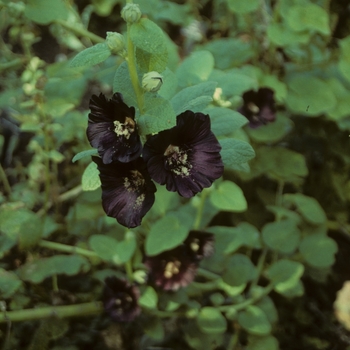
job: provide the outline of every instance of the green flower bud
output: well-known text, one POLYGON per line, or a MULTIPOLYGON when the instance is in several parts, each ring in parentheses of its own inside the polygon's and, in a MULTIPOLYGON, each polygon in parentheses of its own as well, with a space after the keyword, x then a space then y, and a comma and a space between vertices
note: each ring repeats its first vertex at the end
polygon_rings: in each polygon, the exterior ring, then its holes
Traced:
POLYGON ((122 18, 128 23, 135 23, 139 21, 142 14, 139 5, 131 3, 129 3, 122 9, 121 14, 122 18))
POLYGON ((107 32, 106 41, 107 45, 113 54, 120 54, 125 48, 125 44, 123 35, 119 33, 115 32, 107 32))
POLYGON ((150 72, 145 74, 144 75, 142 79, 142 87, 145 91, 150 92, 155 92, 159 90, 163 83, 163 79, 162 75, 155 71, 150 72))

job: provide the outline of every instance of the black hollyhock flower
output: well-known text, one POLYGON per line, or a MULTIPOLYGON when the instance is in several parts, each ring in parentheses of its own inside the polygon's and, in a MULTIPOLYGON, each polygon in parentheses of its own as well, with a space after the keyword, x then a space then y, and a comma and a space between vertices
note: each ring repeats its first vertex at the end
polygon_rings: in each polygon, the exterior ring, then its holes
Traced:
POLYGON ((211 234, 198 231, 191 231, 188 236, 184 243, 184 244, 188 249, 190 255, 194 261, 199 261, 206 257, 208 257, 212 255, 214 251, 214 236, 211 234))
POLYGON ((266 124, 272 122, 276 119, 275 113, 276 111, 275 107, 274 94, 273 90, 266 88, 261 88, 257 91, 250 90, 242 95, 244 103, 243 106, 238 111, 245 116, 249 121, 249 126, 252 128, 256 128, 266 124))
POLYGON ((166 185, 167 190, 177 192, 184 197, 190 198, 205 188, 210 187, 214 180, 218 179, 223 173, 224 169, 220 154, 221 147, 215 136, 210 129, 210 119, 208 115, 187 111, 177 116, 177 125, 171 129, 162 131, 158 134, 153 136, 148 139, 144 146, 143 153, 143 157, 147 163, 148 170, 152 179, 162 185, 166 185))
POLYGON ((138 288, 124 280, 121 280, 115 277, 107 277, 105 280, 105 286, 103 292, 103 302, 104 308, 113 321, 120 322, 129 322, 136 318, 140 314, 141 310, 138 304, 138 300, 140 296, 140 293, 138 288))
POLYGON ((105 96, 101 93, 99 96, 93 95, 90 101, 90 111, 87 132, 87 136, 91 146, 97 148, 98 152, 102 159, 104 164, 108 164, 114 161, 119 161, 125 163, 129 162, 139 157, 142 151, 142 145, 137 130, 137 126, 134 119, 135 113, 134 107, 128 107, 123 101, 121 93, 115 93, 111 100, 107 100, 105 96))
POLYGON ((153 205, 155 198, 156 187, 151 180, 146 168, 146 165, 143 160, 139 158, 129 163, 122 163, 118 162, 110 164, 104 164, 100 158, 96 157, 91 158, 97 165, 100 173, 100 177, 102 188, 102 204, 105 211, 108 216, 116 218, 121 225, 132 228, 140 225, 143 217, 153 205))
POLYGON ((197 265, 189 254, 188 248, 184 245, 181 246, 152 257, 145 257, 144 264, 148 267, 151 280, 153 281, 155 285, 167 291, 175 291, 182 287, 186 286, 193 281, 197 269, 197 265))

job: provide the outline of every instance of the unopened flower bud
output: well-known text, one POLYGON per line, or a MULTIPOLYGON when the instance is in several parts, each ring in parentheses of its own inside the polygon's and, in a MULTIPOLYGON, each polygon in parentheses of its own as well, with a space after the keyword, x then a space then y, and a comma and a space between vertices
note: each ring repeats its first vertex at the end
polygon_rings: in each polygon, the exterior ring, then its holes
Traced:
POLYGON ((142 87, 145 91, 150 92, 155 92, 159 90, 163 83, 163 79, 162 75, 155 71, 150 72, 145 74, 144 75, 142 79, 142 87))
POLYGON ((115 32, 107 32, 106 40, 107 46, 108 46, 112 53, 117 54, 121 53, 124 50, 125 46, 124 38, 122 34, 115 32))
POLYGON ((139 5, 135 4, 129 3, 122 9, 121 14, 122 18, 128 23, 135 23, 139 21, 142 14, 139 5))

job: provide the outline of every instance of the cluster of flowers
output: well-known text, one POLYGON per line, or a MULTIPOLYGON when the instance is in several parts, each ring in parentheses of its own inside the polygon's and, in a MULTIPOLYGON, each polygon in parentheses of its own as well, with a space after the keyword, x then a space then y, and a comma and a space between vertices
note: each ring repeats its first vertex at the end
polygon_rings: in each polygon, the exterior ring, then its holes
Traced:
MULTIPOLYGON (((149 137, 143 146, 135 119, 135 108, 126 106, 120 93, 115 93, 110 101, 103 95, 93 95, 90 101, 90 110, 87 133, 90 144, 97 149, 100 157, 92 157, 99 170, 102 189, 102 205, 107 215, 116 218, 120 224, 130 228, 140 225, 142 219, 152 206, 155 200, 156 187, 152 180, 166 187, 168 191, 177 192, 188 199, 211 185, 216 179, 222 176, 224 168, 220 154, 221 146, 210 128, 210 117, 204 114, 187 111, 177 116, 176 126, 149 137)), ((180 246, 155 256, 144 258, 144 264, 149 270, 150 281, 157 287, 167 291, 174 291, 189 284, 194 279, 199 261, 213 252, 213 235, 192 230, 186 239, 180 246)), ((114 321, 131 321, 141 312, 138 304, 139 292, 138 287, 126 281, 109 276, 105 281, 105 286, 103 299, 105 309, 114 321)))
POLYGON ((156 188, 152 180, 162 185, 166 185, 167 190, 177 192, 183 197, 190 198, 205 188, 210 187, 214 180, 222 176, 224 168, 220 154, 221 146, 210 128, 210 117, 204 114, 187 111, 177 116, 177 124, 172 128, 149 137, 143 146, 135 119, 135 108, 126 106, 120 93, 115 93, 110 101, 103 94, 93 95, 90 101, 90 111, 87 132, 87 136, 92 147, 97 148, 100 157, 91 157, 99 169, 102 188, 102 204, 107 215, 116 218, 119 223, 129 228, 139 226, 143 217, 150 209, 154 203, 156 188))
MULTIPOLYGON (((153 257, 145 257, 144 264, 150 269, 150 280, 156 286, 167 291, 175 291, 182 287, 186 286, 193 281, 199 262, 204 258, 210 256, 213 252, 213 235, 197 231, 191 231, 188 237, 180 246, 153 257)), ((140 292, 137 286, 115 277, 108 277, 105 281, 105 286, 103 294, 103 301, 105 310, 112 320, 118 322, 127 322, 131 321, 140 314, 141 309, 138 303, 140 292)))

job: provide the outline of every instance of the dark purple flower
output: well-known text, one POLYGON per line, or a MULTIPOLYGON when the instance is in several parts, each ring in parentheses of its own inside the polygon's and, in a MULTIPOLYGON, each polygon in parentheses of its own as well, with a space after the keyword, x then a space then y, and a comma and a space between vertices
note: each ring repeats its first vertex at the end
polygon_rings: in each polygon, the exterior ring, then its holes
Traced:
POLYGON ((105 286, 103 292, 103 302, 104 308, 113 321, 120 322, 129 322, 136 318, 140 314, 141 310, 138 304, 138 300, 140 296, 139 289, 135 286, 124 280, 121 280, 115 277, 107 277, 105 280, 105 286))
POLYGON ((245 116, 249 121, 249 126, 252 128, 256 128, 258 127, 274 121, 276 118, 275 114, 276 110, 275 108, 274 93, 272 89, 266 88, 261 88, 257 91, 250 90, 242 95, 244 103, 243 106, 238 111, 245 116))
POLYGON ((214 251, 214 238, 212 234, 202 232, 198 231, 191 231, 188 236, 186 240, 184 241, 184 245, 189 249, 189 253, 192 257, 194 261, 199 261, 206 257, 208 257, 212 255, 214 251))
POLYGON ((167 190, 175 192, 176 191, 183 197, 190 198, 205 188, 210 187, 214 180, 218 179, 223 173, 224 169, 220 154, 221 147, 215 136, 210 129, 210 119, 208 115, 187 111, 177 116, 177 125, 170 129, 162 131, 158 134, 153 136, 148 139, 144 146, 143 153, 143 157, 147 163, 148 170, 152 179, 162 185, 166 185, 167 190))
POLYGON ((175 291, 182 287, 186 286, 193 281, 196 272, 197 266, 189 253, 188 249, 184 244, 171 250, 163 252, 157 256, 145 257, 144 263, 148 268, 150 277, 154 284, 164 290, 169 291, 175 291))
POLYGON ((139 158, 129 163, 123 163, 117 162, 110 164, 104 164, 100 158, 96 157, 91 158, 97 165, 100 173, 100 177, 102 188, 102 205, 107 215, 116 218, 121 225, 131 228, 139 226, 144 215, 147 213, 154 203, 156 188, 147 171, 146 165, 143 160, 139 158))
POLYGON ((139 157, 142 151, 142 145, 137 130, 137 126, 134 119, 135 113, 134 107, 128 107, 123 101, 121 93, 115 93, 111 100, 107 100, 105 96, 101 93, 99 96, 93 95, 90 101, 90 111, 87 132, 87 136, 91 146, 97 148, 98 152, 102 159, 104 164, 108 164, 114 161, 126 163, 131 161, 139 157))

